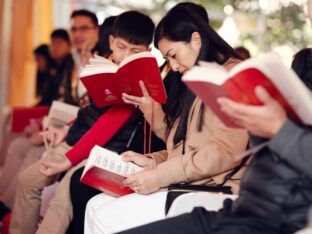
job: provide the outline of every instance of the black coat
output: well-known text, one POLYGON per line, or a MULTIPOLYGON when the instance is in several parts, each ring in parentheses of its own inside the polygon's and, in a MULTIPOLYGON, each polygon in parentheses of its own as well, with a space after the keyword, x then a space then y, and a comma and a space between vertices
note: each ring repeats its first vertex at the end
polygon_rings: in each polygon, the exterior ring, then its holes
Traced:
MULTIPOLYGON (((306 226, 308 210, 312 204, 312 134, 311 132, 297 126, 290 121, 288 121, 277 135, 272 138, 268 145, 268 147, 257 153, 254 159, 241 179, 241 183, 239 197, 234 203, 234 213, 240 216, 260 218, 263 222, 267 224, 277 233, 292 233, 306 226)), ((258 138, 252 137, 252 143, 257 144, 264 140, 258 138)))

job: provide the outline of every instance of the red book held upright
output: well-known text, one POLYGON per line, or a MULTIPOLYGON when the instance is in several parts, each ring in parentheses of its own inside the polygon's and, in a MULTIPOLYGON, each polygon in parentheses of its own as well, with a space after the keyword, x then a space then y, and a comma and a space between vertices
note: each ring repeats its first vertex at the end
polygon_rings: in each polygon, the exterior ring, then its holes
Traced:
POLYGON ((12 110, 12 120, 11 131, 15 133, 22 132, 24 131, 25 127, 29 125, 31 120, 34 119, 32 120, 40 119, 47 115, 49 111, 49 107, 47 106, 38 106, 34 107, 13 107, 12 110))
POLYGON ((122 184, 123 181, 128 175, 133 174, 143 169, 142 168, 132 163, 123 161, 120 155, 101 147, 96 145, 91 151, 81 178, 81 182, 86 184, 110 195, 117 197, 133 193, 134 191, 127 187, 122 184))
POLYGON ((225 113, 220 110, 220 105, 215 101, 220 97, 227 97, 235 101, 246 104, 255 105, 259 105, 263 104, 257 98, 254 91, 257 86, 263 86, 269 92, 271 96, 279 102, 285 109, 290 118, 299 123, 308 125, 312 125, 312 97, 311 92, 303 83, 293 70, 286 67, 278 55, 274 53, 268 53, 243 61, 227 72, 224 67, 215 63, 200 62, 199 66, 195 66, 181 78, 191 90, 202 99, 205 104, 212 109, 217 116, 229 127, 238 127, 225 113))
POLYGON ((90 59, 90 64, 85 67, 81 73, 80 76, 82 82, 85 86, 89 94, 92 98, 97 106, 102 107, 109 105, 124 103, 121 98, 123 92, 136 96, 142 96, 142 92, 138 81, 143 81, 151 97, 156 101, 162 104, 166 103, 166 94, 162 80, 160 71, 155 58, 150 52, 141 52, 129 56, 123 60, 119 66, 107 59, 97 56, 94 58, 90 59))

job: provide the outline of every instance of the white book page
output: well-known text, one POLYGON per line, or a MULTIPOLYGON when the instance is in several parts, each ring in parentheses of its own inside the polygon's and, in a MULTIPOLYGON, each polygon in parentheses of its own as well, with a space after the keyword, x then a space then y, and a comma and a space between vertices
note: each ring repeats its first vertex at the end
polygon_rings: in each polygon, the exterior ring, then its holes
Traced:
POLYGON ((120 63, 119 67, 121 67, 130 62, 136 59, 141 58, 147 57, 156 58, 149 52, 145 51, 145 52, 136 53, 127 57, 120 63))
POLYGON ((80 78, 96 74, 105 73, 115 73, 118 69, 118 65, 117 65, 111 61, 103 57, 95 55, 95 57, 89 59, 89 64, 85 65, 80 74, 79 75, 80 78))
POLYGON ((209 82, 218 85, 220 85, 225 82, 228 77, 228 73, 227 72, 221 65, 214 63, 210 63, 201 61, 198 66, 193 67, 193 68, 185 73, 182 78, 183 81, 198 81, 209 82))
POLYGON ((63 126, 70 121, 71 121, 77 117, 77 112, 78 114, 79 107, 68 104, 61 102, 57 101, 53 101, 52 105, 49 111, 48 118, 48 126, 61 127, 63 126))
POLYGON ((113 66, 109 64, 109 65, 104 64, 100 66, 96 65, 86 65, 83 69, 79 76, 81 78, 92 75, 104 73, 114 73, 116 72, 118 68, 117 66, 113 66))
POLYGON ((125 162, 123 161, 121 156, 116 153, 96 145, 91 151, 84 170, 82 176, 83 177, 86 172, 92 167, 95 166, 120 175, 127 177, 127 176, 143 170, 144 169, 130 162, 125 162))

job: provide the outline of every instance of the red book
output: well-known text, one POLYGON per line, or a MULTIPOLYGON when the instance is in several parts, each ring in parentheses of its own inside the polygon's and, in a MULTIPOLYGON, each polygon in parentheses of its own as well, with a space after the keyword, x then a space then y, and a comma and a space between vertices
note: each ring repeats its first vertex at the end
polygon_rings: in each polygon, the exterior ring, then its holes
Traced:
POLYGON ((12 122, 11 131, 16 133, 24 131, 25 127, 29 125, 31 121, 31 120, 35 120, 40 119, 47 115, 49 111, 49 107, 47 106, 39 106, 37 107, 13 107, 12 110, 12 122))
POLYGON ((96 145, 91 151, 84 170, 80 181, 86 184, 110 195, 117 197, 133 193, 134 191, 127 187, 122 184, 123 181, 128 175, 133 174, 143 169, 132 163, 128 163, 123 161, 120 155, 101 147, 96 145))
POLYGON ((82 82, 85 86, 89 94, 92 98, 97 106, 101 107, 109 105, 125 103, 121 100, 122 93, 126 93, 137 96, 142 96, 142 92, 138 81, 143 81, 151 97, 156 101, 163 104, 166 102, 166 94, 157 62, 154 56, 148 52, 143 52, 129 56, 121 62, 122 63, 118 66, 109 60, 98 56, 94 58, 90 59, 90 64, 85 67, 81 73, 80 76, 82 82))
POLYGON ((215 63, 200 62, 200 65, 193 68, 184 75, 182 79, 191 90, 201 98, 206 105, 210 107, 219 118, 229 127, 238 127, 225 113, 221 111, 216 99, 224 96, 241 103, 253 105, 263 105, 257 98, 254 91, 256 87, 260 85, 264 87, 270 94, 274 98, 282 104, 287 112, 290 118, 299 123, 308 125, 312 125, 312 97, 311 92, 303 83, 294 71, 285 66, 279 56, 273 53, 269 53, 243 61, 237 65, 228 72, 221 66, 215 63))

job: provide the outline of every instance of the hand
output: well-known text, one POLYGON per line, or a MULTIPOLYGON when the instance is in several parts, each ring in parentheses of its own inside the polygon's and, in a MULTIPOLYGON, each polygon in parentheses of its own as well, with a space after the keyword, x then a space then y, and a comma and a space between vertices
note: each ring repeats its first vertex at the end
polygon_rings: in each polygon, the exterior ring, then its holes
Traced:
POLYGON ((247 129, 251 134, 262 137, 270 138, 278 132, 283 125, 287 120, 287 116, 285 111, 281 105, 277 101, 271 97, 267 91, 262 87, 258 85, 255 90, 256 95, 261 102, 263 102, 263 106, 253 106, 237 103, 227 98, 220 98, 216 101, 221 105, 221 110, 223 111, 233 119, 235 123, 247 129))
POLYGON ((43 137, 47 137, 45 138, 50 142, 52 142, 52 146, 56 146, 60 144, 65 138, 67 135, 67 129, 65 128, 58 128, 50 127, 49 130, 40 133, 43 137))
POLYGON ((79 99, 79 103, 80 107, 85 107, 90 104, 90 99, 88 95, 89 94, 85 94, 84 96, 79 99))
POLYGON ((149 158, 144 155, 136 153, 132 151, 128 151, 121 154, 122 158, 125 162, 132 162, 137 165, 141 167, 147 168, 148 167, 153 167, 154 163, 152 158, 149 158))
POLYGON ((33 134, 39 132, 40 127, 37 121, 33 119, 31 119, 29 125, 26 126, 24 130, 24 134, 28 137, 29 137, 33 134))
POLYGON ((139 172, 135 174, 128 176, 128 178, 123 181, 124 185, 129 187, 134 191, 141 194, 149 194, 156 191, 160 189, 160 186, 157 177, 157 173, 156 169, 146 169, 144 170, 139 172))
POLYGON ((50 161, 46 161, 43 159, 39 170, 40 170, 41 173, 46 176, 50 176, 58 174, 64 172, 68 170, 72 167, 72 164, 65 156, 64 159, 60 160, 50 161))
MULTIPOLYGON (((140 81, 139 84, 141 88, 143 95, 143 97, 140 97, 129 95, 125 93, 122 94, 122 98, 124 102, 130 104, 134 105, 140 109, 145 116, 146 117, 151 115, 154 106, 154 110, 160 108, 161 108, 161 104, 160 104, 152 99, 149 94, 145 86, 143 81, 140 81)), ((146 118, 149 123, 151 123, 151 119, 149 117, 147 118, 146 118)))
POLYGON ((89 59, 93 57, 92 53, 91 52, 92 48, 93 50, 94 44, 87 41, 87 43, 86 41, 82 47, 80 54, 80 56, 82 63, 84 66, 88 64, 89 64, 89 59))

